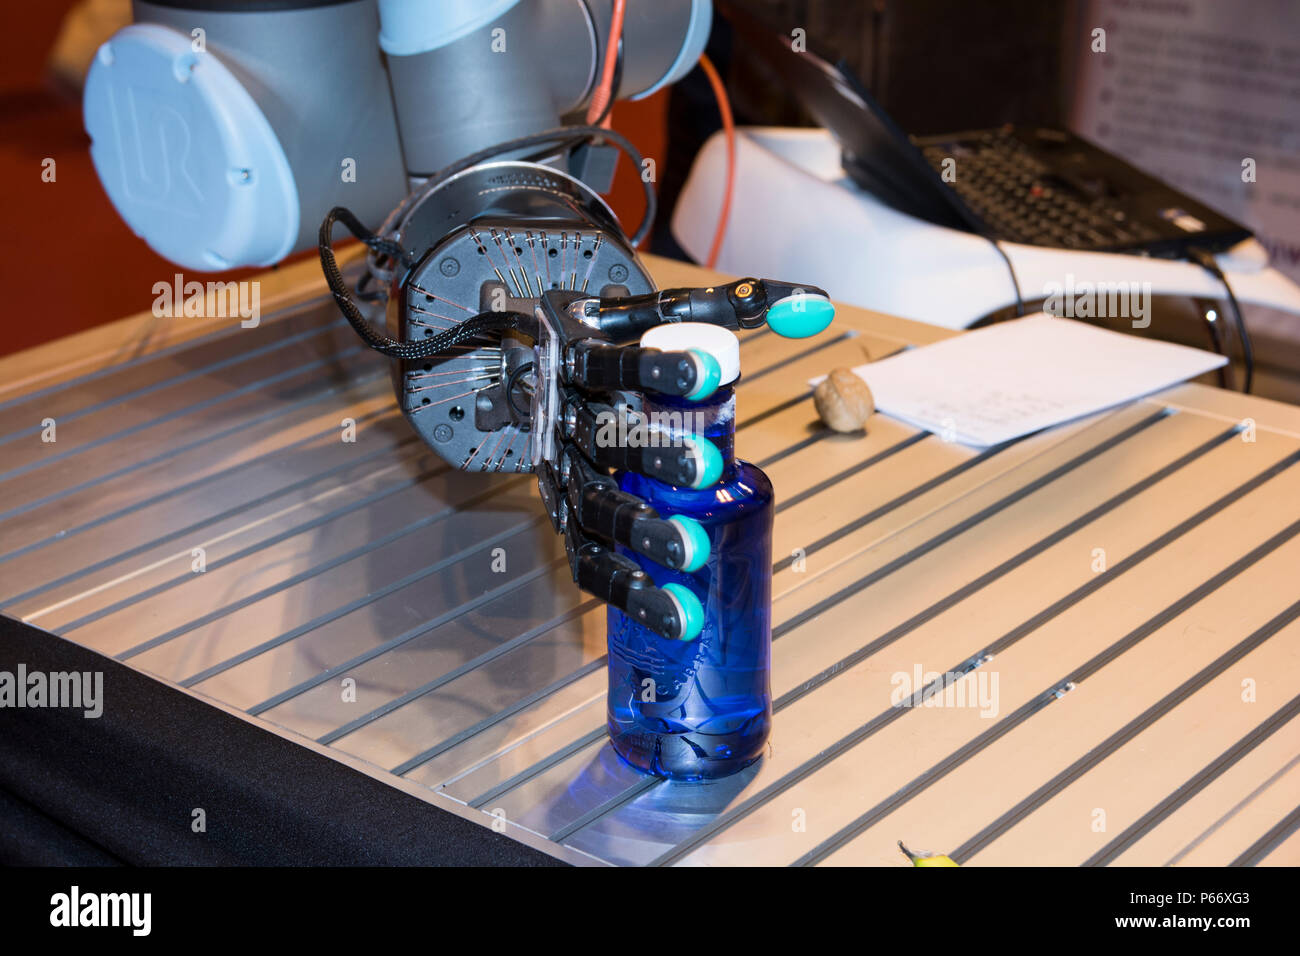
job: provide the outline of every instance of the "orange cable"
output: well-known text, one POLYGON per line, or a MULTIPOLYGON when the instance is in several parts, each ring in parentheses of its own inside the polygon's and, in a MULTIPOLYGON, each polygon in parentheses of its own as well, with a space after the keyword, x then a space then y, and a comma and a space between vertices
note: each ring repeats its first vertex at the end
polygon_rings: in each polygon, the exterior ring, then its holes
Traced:
POLYGON ((735 146, 735 124, 728 97, 722 81, 716 69, 706 55, 701 55, 699 64, 704 71, 712 87, 719 108, 726 137, 727 155, 727 170, 722 204, 713 242, 705 264, 710 268, 715 268, 727 230, 733 198, 736 161, 735 146))
MULTIPOLYGON (((609 36, 599 84, 594 92, 585 118, 588 125, 594 124, 604 111, 606 106, 618 92, 612 89, 616 67, 618 45, 622 34, 626 8, 626 0, 614 0, 609 36)), ((601 124, 609 129, 612 117, 612 109, 601 124)))

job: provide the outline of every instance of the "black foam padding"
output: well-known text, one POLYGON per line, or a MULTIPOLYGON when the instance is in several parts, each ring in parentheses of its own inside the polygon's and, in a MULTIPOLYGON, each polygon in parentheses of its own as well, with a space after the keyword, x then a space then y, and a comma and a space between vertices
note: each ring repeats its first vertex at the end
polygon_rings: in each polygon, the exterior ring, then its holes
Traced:
POLYGON ((548 855, 444 810, 83 647, 11 619, 0 617, 0 670, 15 674, 20 661, 30 672, 103 672, 103 715, 87 719, 81 710, 50 708, 0 708, 0 863, 26 865, 138 864, 143 865, 563 865, 548 855), (193 832, 194 809, 204 810, 207 832, 193 832))

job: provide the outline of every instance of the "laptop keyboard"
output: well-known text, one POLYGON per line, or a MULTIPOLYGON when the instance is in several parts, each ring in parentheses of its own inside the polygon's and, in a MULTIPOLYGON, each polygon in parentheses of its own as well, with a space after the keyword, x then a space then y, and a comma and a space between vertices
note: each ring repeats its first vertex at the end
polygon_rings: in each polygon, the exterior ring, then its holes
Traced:
POLYGON ((1022 243, 1088 251, 1124 249, 1159 237, 1159 233, 1131 217, 1121 204, 1103 195, 1093 195, 1056 175, 1028 145, 1010 133, 992 131, 952 142, 921 146, 923 155, 933 168, 943 176, 947 158, 955 161, 947 185, 954 189, 969 208, 987 224, 996 238, 1022 243))

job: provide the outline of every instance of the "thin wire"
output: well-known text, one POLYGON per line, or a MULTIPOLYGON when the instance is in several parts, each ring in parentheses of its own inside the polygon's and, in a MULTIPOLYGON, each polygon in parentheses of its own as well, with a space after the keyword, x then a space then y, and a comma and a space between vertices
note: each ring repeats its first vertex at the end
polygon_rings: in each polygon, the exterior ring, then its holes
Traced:
POLYGON ((414 394, 456 386, 471 382, 491 379, 495 381, 499 379, 499 374, 480 374, 429 385, 415 386, 407 386, 404 390, 406 394, 414 394))
POLYGON ((467 306, 454 302, 420 286, 414 282, 409 283, 410 288, 432 300, 438 300, 469 313, 473 314, 475 310, 467 306))
POLYGON ((353 300, 337 263, 332 244, 332 233, 335 223, 340 222, 361 241, 372 248, 386 247, 386 254, 396 254, 404 261, 410 262, 410 255, 393 241, 377 237, 362 225, 350 211, 343 207, 333 207, 322 222, 318 238, 318 249, 321 265, 331 292, 342 313, 365 343, 372 349, 390 357, 408 360, 428 358, 489 332, 520 330, 530 334, 536 334, 537 319, 517 312, 484 312, 467 319, 460 324, 415 342, 403 342, 388 337, 374 328, 361 313, 353 300))
POLYGON ((520 377, 528 372, 533 370, 535 366, 533 362, 528 362, 519 366, 508 376, 505 388, 507 402, 515 413, 525 417, 531 417, 531 409, 520 409, 515 403, 513 393, 520 377))
POLYGON ((985 233, 984 236, 993 246, 1005 263, 1011 279, 1015 296, 1017 315, 1022 318, 1025 314, 1025 305, 1021 293, 1017 276, 1011 260, 997 239, 985 233))
POLYGON ((606 108, 607 104, 612 104, 617 92, 614 88, 614 73, 618 58, 617 51, 622 37, 626 8, 626 0, 614 0, 611 16, 611 22, 600 81, 588 106, 586 120, 589 125, 598 126, 609 123, 609 112, 606 108))
POLYGON ((615 95, 611 95, 602 114, 593 124, 607 128, 613 123, 610 118, 615 101, 617 92, 621 86, 624 66, 624 41, 621 36, 618 43, 614 82, 612 88, 615 92, 615 95))
POLYGON ((1216 277, 1223 285, 1241 344, 1244 373, 1243 393, 1250 393, 1253 387, 1254 365, 1253 346, 1238 302, 1227 278, 1215 259, 1213 254, 1200 248, 1191 248, 1188 256, 1216 277))
MULTIPOLYGON (((570 146, 593 139, 606 139, 622 149, 634 163, 639 172, 644 166, 644 157, 637 148, 627 137, 615 130, 588 125, 559 127, 505 141, 462 158, 429 177, 418 189, 410 194, 389 214, 379 232, 387 237, 413 206, 419 203, 448 179, 477 165, 502 155, 549 143, 570 146)), ((652 182, 640 176, 647 205, 642 220, 637 229, 631 236, 631 243, 637 247, 643 242, 652 225, 657 207, 657 199, 652 182)))
MULTIPOLYGON (((1220 336, 1217 322, 1208 320, 1208 308, 1203 305, 1201 300, 1195 300, 1196 309, 1202 314, 1209 339, 1213 349, 1218 354, 1226 357, 1221 336, 1220 336)), ((1227 373, 1230 367, 1230 362, 1216 370, 1220 388, 1229 389, 1229 382, 1227 373)))
POLYGON ((715 268, 726 234, 733 200, 736 163, 736 138, 734 118, 725 87, 719 74, 707 55, 701 55, 699 64, 708 79, 718 104, 726 139, 727 159, 726 176, 721 207, 713 241, 706 263, 709 268, 715 268))

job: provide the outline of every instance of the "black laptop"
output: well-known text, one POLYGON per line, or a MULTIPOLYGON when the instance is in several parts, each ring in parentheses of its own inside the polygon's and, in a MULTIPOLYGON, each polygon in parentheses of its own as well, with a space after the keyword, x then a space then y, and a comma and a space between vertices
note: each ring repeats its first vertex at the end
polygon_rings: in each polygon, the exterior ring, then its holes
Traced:
POLYGON ((1014 126, 913 138, 896 125, 844 63, 835 66, 810 51, 795 52, 790 38, 732 4, 720 4, 746 50, 758 53, 772 66, 806 110, 835 136, 842 148, 845 172, 860 186, 901 211, 925 220, 998 240, 1083 251, 1118 252, 1184 259, 1191 246, 1219 252, 1252 235, 1247 229, 1069 131, 1035 126, 1014 126))

